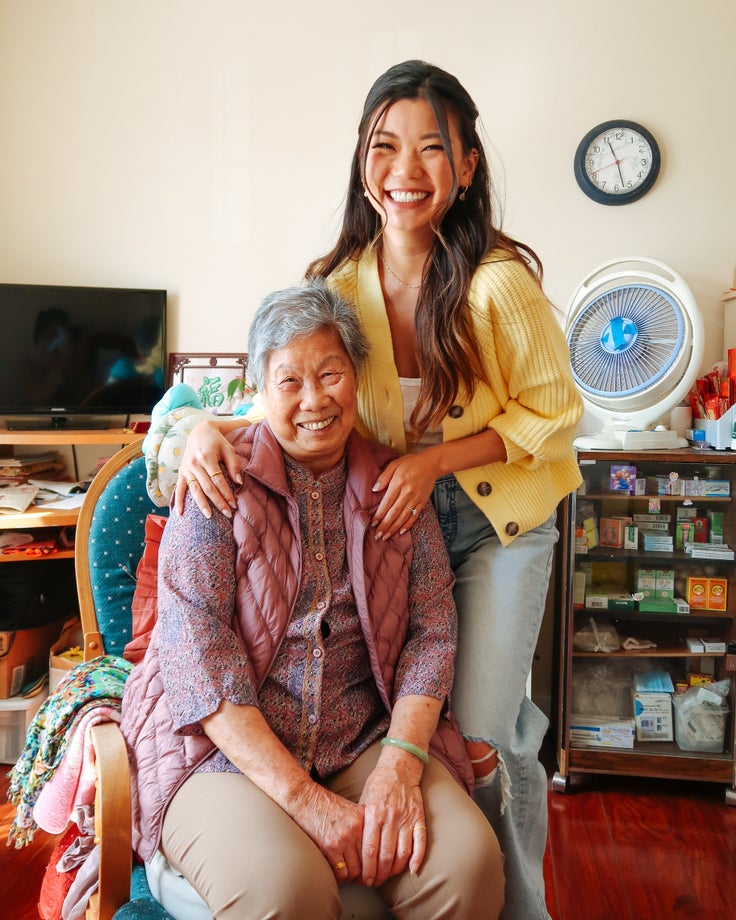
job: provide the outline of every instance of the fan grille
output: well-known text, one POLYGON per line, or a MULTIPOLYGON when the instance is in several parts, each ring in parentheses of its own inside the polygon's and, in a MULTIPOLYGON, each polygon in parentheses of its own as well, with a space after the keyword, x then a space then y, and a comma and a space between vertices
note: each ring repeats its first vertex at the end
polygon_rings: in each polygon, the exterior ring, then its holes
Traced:
POLYGON ((599 397, 639 395, 653 389, 668 375, 680 356, 686 331, 686 318, 678 303, 667 293, 650 285, 626 284, 612 289, 592 300, 579 315, 568 335, 572 371, 579 386, 587 393, 599 397))

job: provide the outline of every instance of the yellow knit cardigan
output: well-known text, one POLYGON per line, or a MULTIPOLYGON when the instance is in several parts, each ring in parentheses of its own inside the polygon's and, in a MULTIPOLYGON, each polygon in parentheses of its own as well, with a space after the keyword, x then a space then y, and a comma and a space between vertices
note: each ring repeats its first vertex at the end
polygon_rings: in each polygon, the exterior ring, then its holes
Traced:
MULTIPOLYGON (((459 393, 454 412, 442 421, 443 439, 450 442, 491 428, 499 434, 506 445, 507 460, 454 473, 462 487, 491 523, 505 546, 517 536, 545 522, 563 497, 578 487, 581 479, 571 442, 582 413, 582 402, 572 378, 567 345, 561 328, 542 289, 521 262, 495 251, 479 266, 472 283, 469 296, 474 331, 482 353, 488 382, 478 385, 471 401, 459 393)), ((353 305, 372 347, 361 377, 359 393, 359 429, 364 436, 373 437, 405 454, 407 448, 403 424, 403 403, 374 250, 368 248, 358 260, 350 260, 332 274, 328 283, 353 305)))

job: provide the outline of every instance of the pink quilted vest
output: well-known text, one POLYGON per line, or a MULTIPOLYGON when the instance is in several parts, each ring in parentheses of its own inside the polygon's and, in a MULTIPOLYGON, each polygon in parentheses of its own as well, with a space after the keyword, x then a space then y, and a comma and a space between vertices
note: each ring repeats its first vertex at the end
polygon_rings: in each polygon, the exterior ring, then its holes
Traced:
MULTIPOLYGON (((234 535, 239 548, 236 566, 237 583, 236 628, 246 644, 258 687, 266 678, 286 630, 300 583, 301 551, 296 503, 289 494, 281 449, 266 422, 234 433, 232 441, 243 462, 244 488, 238 492, 238 501, 247 505, 247 527, 243 514, 234 515, 234 535), (283 527, 284 507, 290 526, 283 527)), ((386 708, 390 713, 394 673, 408 627, 408 578, 412 546, 410 533, 385 542, 374 540, 368 526, 378 498, 370 489, 383 468, 396 454, 352 432, 347 444, 348 476, 344 506, 348 557, 354 595, 369 651, 374 677, 386 708)), ((149 859, 157 848, 165 808, 179 785, 215 748, 205 734, 183 736, 174 734, 168 705, 159 674, 157 632, 155 628, 146 656, 134 669, 125 689, 121 727, 129 748, 132 776, 134 849, 143 860, 149 859)), ((463 741, 451 716, 442 717, 430 748, 468 791, 472 791, 473 777, 463 741)))

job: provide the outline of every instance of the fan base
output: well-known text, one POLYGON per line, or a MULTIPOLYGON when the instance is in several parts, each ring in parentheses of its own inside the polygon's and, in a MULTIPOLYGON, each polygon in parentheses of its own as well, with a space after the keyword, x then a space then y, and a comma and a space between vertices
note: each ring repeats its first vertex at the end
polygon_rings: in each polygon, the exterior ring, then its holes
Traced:
POLYGON ((574 447, 578 450, 611 450, 615 451, 624 450, 630 451, 649 450, 670 450, 688 446, 687 440, 678 436, 676 432, 661 427, 654 430, 617 430, 609 429, 590 435, 582 435, 574 439, 574 447))

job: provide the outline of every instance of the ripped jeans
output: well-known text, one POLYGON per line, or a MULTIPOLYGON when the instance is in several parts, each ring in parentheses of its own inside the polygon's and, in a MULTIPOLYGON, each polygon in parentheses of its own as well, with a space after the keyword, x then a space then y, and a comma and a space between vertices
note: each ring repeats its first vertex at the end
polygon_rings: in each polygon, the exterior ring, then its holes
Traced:
POLYGON ((504 548, 487 519, 462 490, 454 475, 437 480, 432 498, 456 580, 454 592, 458 611, 458 651, 451 704, 463 734, 469 739, 490 741, 499 751, 499 767, 489 784, 476 789, 475 799, 494 828, 505 857, 506 891, 502 920, 542 920, 549 917, 545 902, 543 863, 547 829, 547 778, 538 756, 549 721, 526 695, 527 676, 530 672, 546 600, 554 548, 558 535, 554 515, 539 527, 516 538, 510 546, 504 548))

